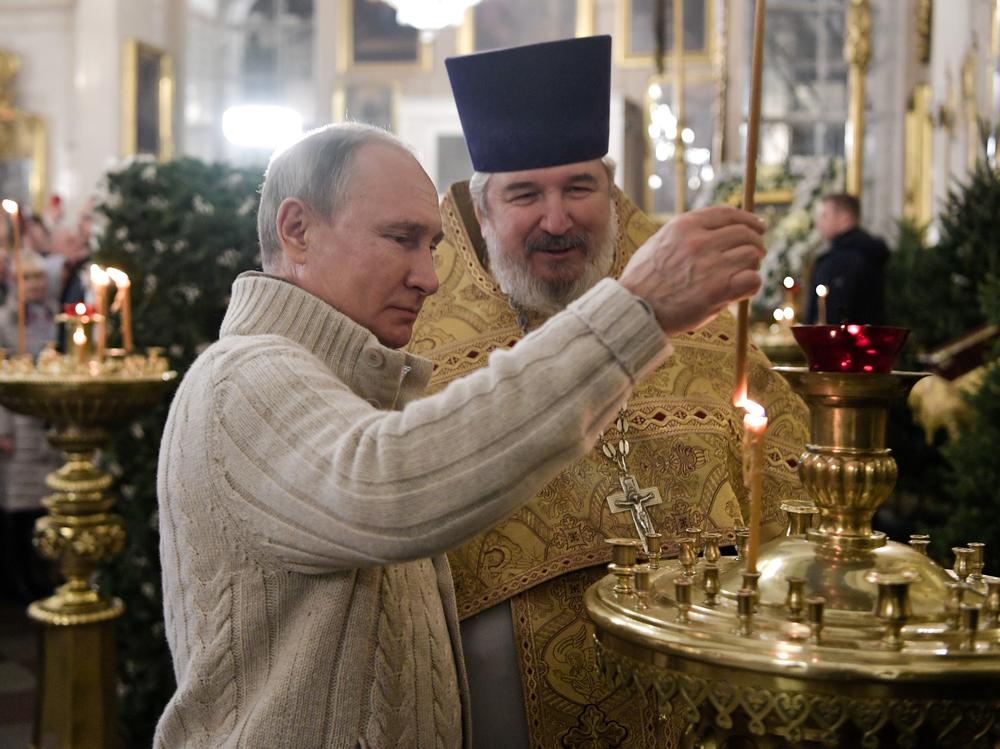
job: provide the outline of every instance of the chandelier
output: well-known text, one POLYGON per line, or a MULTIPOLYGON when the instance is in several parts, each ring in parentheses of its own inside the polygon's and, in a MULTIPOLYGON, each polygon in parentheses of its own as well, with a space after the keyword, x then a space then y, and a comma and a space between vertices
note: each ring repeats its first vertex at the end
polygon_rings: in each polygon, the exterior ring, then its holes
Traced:
POLYGON ((448 26, 457 26, 462 24, 466 10, 477 4, 481 0, 383 0, 389 5, 396 9, 396 20, 401 25, 408 25, 420 30, 422 38, 432 36, 437 31, 448 26))

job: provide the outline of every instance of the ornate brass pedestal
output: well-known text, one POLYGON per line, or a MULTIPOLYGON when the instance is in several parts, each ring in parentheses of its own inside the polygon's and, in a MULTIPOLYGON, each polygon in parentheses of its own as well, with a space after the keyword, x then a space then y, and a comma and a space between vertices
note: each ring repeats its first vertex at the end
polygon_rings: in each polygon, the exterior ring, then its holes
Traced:
POLYGON ((870 529, 874 510, 893 491, 897 466, 885 444, 888 405, 920 376, 909 374, 843 374, 779 368, 811 407, 811 439, 800 465, 800 478, 816 507, 789 507, 789 534, 760 547, 757 576, 745 574, 744 563, 733 557, 662 562, 656 570, 635 563, 635 549, 617 549, 614 573, 587 590, 585 605, 596 626, 600 667, 611 680, 634 684, 638 695, 656 692, 662 713, 679 711, 687 725, 684 747, 746 747, 801 746, 886 747, 995 746, 1000 706, 1000 580, 982 576, 984 547, 973 542, 957 551, 955 571, 945 571, 925 556, 926 538, 901 545, 870 529))
POLYGON ((115 690, 114 620, 124 612, 122 601, 102 595, 90 582, 97 567, 122 551, 125 535, 121 518, 111 512, 115 500, 110 491, 113 479, 93 464, 94 452, 108 440, 110 429, 121 425, 160 399, 175 372, 46 375, 33 370, 13 372, 8 362, 0 375, 0 405, 17 412, 37 417, 53 424, 48 440, 65 454, 65 465, 46 479, 53 493, 41 500, 49 514, 36 523, 34 542, 41 556, 56 562, 66 580, 52 596, 30 604, 28 615, 42 625, 42 667, 33 746, 72 749, 116 747, 120 743, 115 690))

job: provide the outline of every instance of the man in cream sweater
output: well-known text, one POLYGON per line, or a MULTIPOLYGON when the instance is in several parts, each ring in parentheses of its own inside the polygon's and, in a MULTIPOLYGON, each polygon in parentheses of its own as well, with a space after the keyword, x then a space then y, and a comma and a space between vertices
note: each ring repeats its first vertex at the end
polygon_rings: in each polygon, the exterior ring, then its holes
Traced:
POLYGON ((450 571, 444 553, 514 511, 571 461, 588 451, 642 378, 670 355, 665 335, 694 328, 758 288, 763 225, 750 214, 723 206, 685 215, 668 224, 637 251, 618 280, 605 279, 510 351, 496 352, 486 367, 421 400, 431 363, 402 351, 424 299, 437 289, 433 252, 442 232, 435 188, 414 157, 389 135, 360 125, 336 125, 315 131, 271 159, 262 190, 258 222, 264 272, 239 276, 217 341, 190 369, 173 402, 161 447, 158 481, 166 623, 178 687, 157 727, 156 747, 454 747, 470 745, 468 700, 450 571))

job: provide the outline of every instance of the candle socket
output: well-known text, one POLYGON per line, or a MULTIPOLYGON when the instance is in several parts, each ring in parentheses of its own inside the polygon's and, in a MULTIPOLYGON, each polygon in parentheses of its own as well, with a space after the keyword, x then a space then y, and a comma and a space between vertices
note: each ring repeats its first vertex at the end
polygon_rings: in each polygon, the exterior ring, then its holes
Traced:
POLYGON ((957 629, 960 622, 960 613, 965 592, 969 589, 965 583, 959 582, 946 583, 947 593, 947 597, 944 605, 945 611, 945 616, 948 627, 952 629, 957 629))
POLYGON ((813 527, 815 515, 818 513, 818 509, 813 505, 809 505, 796 503, 783 503, 779 508, 786 513, 786 536, 804 536, 809 529, 813 527))
POLYGON ((760 572, 746 570, 742 573, 743 589, 751 592, 754 608, 759 604, 759 584, 760 572))
POLYGON ((740 636, 747 637, 751 636, 753 629, 752 624, 753 620, 754 598, 753 592, 745 588, 738 590, 737 597, 737 604, 738 624, 737 631, 740 636))
POLYGON ((748 545, 750 533, 749 529, 745 528, 735 528, 735 540, 737 560, 742 561, 746 559, 748 545))
POLYGON ((881 573, 873 570, 865 576, 866 581, 876 584, 878 589, 878 596, 873 613, 885 626, 883 641, 888 648, 899 651, 903 646, 901 632, 904 625, 913 616, 909 595, 909 586, 920 579, 913 572, 881 573))
POLYGON ((683 538, 678 541, 680 546, 679 550, 678 559, 684 570, 685 577, 693 577, 694 571, 697 561, 697 557, 694 551, 694 542, 692 538, 683 538))
POLYGON ((990 628, 995 628, 1000 626, 1000 578, 994 577, 985 577, 984 579, 986 586, 986 594, 983 606, 985 614, 985 625, 990 628))
POLYGON ((925 534, 911 534, 909 540, 909 544, 914 550, 927 557, 927 550, 930 543, 930 536, 925 534))
POLYGON ((689 620, 689 613, 691 606, 691 580, 683 577, 675 579, 674 586, 675 598, 678 610, 677 621, 681 623, 687 623, 689 620))
POLYGON ((703 530, 698 527, 693 527, 689 528, 686 528, 684 532, 686 536, 691 538, 693 543, 692 547, 696 558, 702 554, 703 544, 703 530))
POLYGON ((787 577, 788 591, 786 598, 785 604, 789 614, 789 621, 798 622, 802 620, 802 613, 805 603, 805 579, 801 577, 787 577))
POLYGON ((980 606, 968 603, 963 603, 960 612, 960 627, 962 635, 961 649, 966 650, 974 651, 976 648, 976 636, 980 614, 980 606))
POLYGON ((970 570, 968 581, 974 583, 980 583, 982 580, 982 575, 985 565, 985 544, 981 542, 968 542, 967 546, 972 552, 969 566, 970 570))
POLYGON ((633 584, 638 542, 631 539, 617 539, 606 539, 606 543, 612 546, 612 562, 608 567, 609 571, 615 576, 617 581, 613 589, 614 593, 623 597, 628 597, 634 594, 635 590, 633 584))
POLYGON ((719 546, 721 538, 721 534, 716 532, 705 532, 702 537, 704 542, 703 558, 705 562, 711 564, 717 564, 721 558, 721 552, 719 546))
POLYGON ((967 547, 953 547, 952 551, 955 557, 953 567, 953 569, 960 582, 965 582, 970 575, 973 559, 973 550, 967 547))
POLYGON ((824 625, 824 618, 825 600, 823 597, 815 596, 806 598, 807 617, 810 628, 810 641, 814 644, 820 644, 824 625))
POLYGON ((648 553, 649 566, 651 570, 658 570, 662 552, 662 534, 654 531, 646 534, 646 542, 648 553))
POLYGON ((649 608, 648 603, 648 598, 651 588, 651 584, 650 569, 649 565, 638 565, 634 567, 635 583, 635 593, 636 597, 635 608, 638 610, 645 610, 649 608))
POLYGON ((721 583, 718 565, 711 563, 706 563, 704 567, 703 586, 706 598, 705 602, 707 606, 715 607, 718 603, 718 595, 721 590, 721 583))

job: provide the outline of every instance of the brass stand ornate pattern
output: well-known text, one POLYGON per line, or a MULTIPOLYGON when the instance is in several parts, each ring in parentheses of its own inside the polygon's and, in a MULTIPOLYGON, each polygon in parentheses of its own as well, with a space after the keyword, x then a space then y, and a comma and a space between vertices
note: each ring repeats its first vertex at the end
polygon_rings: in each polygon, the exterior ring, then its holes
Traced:
MULTIPOLYGON (((678 711, 689 728, 685 747, 697 740, 709 745, 714 742, 720 746, 737 736, 752 739, 754 747, 783 747, 810 742, 831 746, 878 747, 880 733, 892 732, 899 747, 964 745, 985 735, 997 720, 996 707, 986 702, 967 703, 959 699, 923 699, 865 696, 855 697, 838 693, 836 682, 829 683, 831 694, 820 694, 818 685, 787 678, 780 689, 772 683, 755 684, 753 678, 737 678, 721 672, 708 677, 668 671, 604 648, 598 641, 598 667, 615 686, 631 684, 640 696, 652 686, 660 706, 667 706, 668 714, 678 711)), ((954 684, 957 695, 962 684, 954 684)))
POLYGON ((943 570, 926 556, 927 537, 914 537, 909 544, 894 543, 870 526, 874 512, 894 488, 897 467, 884 442, 889 404, 921 376, 909 373, 873 374, 812 373, 804 369, 777 368, 811 407, 811 437, 800 463, 800 478, 815 506, 783 507, 790 516, 786 535, 761 546, 757 576, 749 576, 737 558, 698 559, 696 555, 660 563, 658 571, 636 563, 635 547, 618 541, 612 573, 587 591, 584 604, 597 629, 599 667, 614 683, 632 683, 640 695, 654 689, 663 711, 683 717, 688 726, 682 746, 690 747, 883 746, 993 746, 1000 714, 1000 579, 982 575, 984 546, 974 542, 955 550, 955 570, 943 570))
POLYGON ((42 667, 33 746, 81 749, 114 747, 120 744, 115 688, 116 669, 113 621, 125 611, 120 599, 103 596, 90 581, 96 569, 123 549, 125 534, 121 517, 111 512, 116 498, 110 493, 112 478, 92 463, 96 450, 108 440, 110 428, 121 425, 159 400, 176 372, 92 375, 78 374, 48 375, 35 372, 12 371, 5 361, 8 371, 0 372, 0 406, 53 423, 48 441, 65 455, 65 465, 47 477, 46 482, 53 493, 41 500, 49 514, 36 523, 34 544, 42 556, 55 562, 66 580, 51 596, 30 605, 28 615, 42 625, 42 667))

